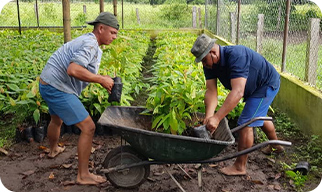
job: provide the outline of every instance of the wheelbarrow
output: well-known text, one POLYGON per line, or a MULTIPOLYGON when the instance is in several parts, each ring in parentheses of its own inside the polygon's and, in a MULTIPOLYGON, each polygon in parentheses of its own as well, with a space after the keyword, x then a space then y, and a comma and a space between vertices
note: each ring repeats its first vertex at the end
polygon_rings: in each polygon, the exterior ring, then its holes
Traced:
MULTIPOLYGON (((225 118, 221 121, 211 139, 199 138, 191 136, 169 134, 157 132, 152 130, 152 116, 141 114, 146 108, 133 106, 132 107, 112 106, 105 109, 98 122, 102 127, 111 129, 113 133, 120 135, 129 145, 122 145, 111 150, 107 155, 103 163, 103 167, 100 171, 104 173, 109 181, 116 187, 129 188, 133 188, 142 184, 148 178, 150 171, 150 165, 157 164, 157 165, 168 164, 199 164, 220 162, 240 156, 254 151, 271 144, 290 146, 292 144, 286 141, 272 140, 261 143, 247 149, 222 157, 215 157, 226 147, 235 143, 235 139, 232 134, 237 131, 258 120, 273 120, 269 117, 261 117, 255 118, 244 124, 234 128, 230 129, 228 125, 228 120, 225 118)), ((202 114, 199 114, 198 118, 203 119, 202 114)))

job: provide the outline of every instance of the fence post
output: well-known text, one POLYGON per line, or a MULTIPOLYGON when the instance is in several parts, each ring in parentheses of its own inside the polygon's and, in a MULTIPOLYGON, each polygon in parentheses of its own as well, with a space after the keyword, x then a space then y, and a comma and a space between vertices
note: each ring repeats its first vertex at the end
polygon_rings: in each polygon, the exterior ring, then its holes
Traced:
POLYGON ((116 17, 117 15, 117 0, 113 0, 114 14, 116 17))
POLYGON ((196 13, 197 15, 196 11, 197 11, 195 6, 193 6, 192 15, 192 27, 195 28, 197 27, 197 22, 196 19, 197 21, 196 17, 196 13))
POLYGON ((20 0, 17 0, 17 9, 18 17, 19 31, 20 36, 21 34, 21 25, 20 14, 19 1, 20 0))
POLYGON ((70 10, 70 5, 69 0, 62 0, 63 4, 63 20, 64 36, 64 43, 65 43, 71 40, 71 27, 70 10))
POLYGON ((198 8, 199 18, 199 28, 202 28, 202 23, 201 12, 201 8, 198 8))
POLYGON ((230 12, 230 30, 231 38, 231 42, 235 44, 236 42, 236 13, 234 12, 230 12))
POLYGON ((37 21, 37 25, 39 28, 39 17, 38 4, 38 0, 36 0, 35 5, 35 12, 37 21))
POLYGON ((287 43, 289 27, 289 18, 290 14, 291 0, 287 0, 286 5, 286 9, 285 13, 286 11, 285 20, 284 30, 283 47, 282 60, 282 64, 281 71, 284 72, 286 67, 285 68, 286 62, 286 53, 287 43))
POLYGON ((86 14, 86 5, 83 5, 83 13, 86 14))
POLYGON ((240 32, 240 18, 241 12, 240 14, 241 4, 241 0, 238 0, 238 5, 237 20, 237 37, 236 44, 238 45, 239 44, 240 32))
POLYGON ((221 15, 220 11, 221 5, 221 0, 217 0, 217 7, 216 22, 216 35, 219 35, 220 29, 220 13, 221 15))
POLYGON ((104 12, 104 0, 100 0, 100 13, 103 12, 104 12))
POLYGON ((140 19, 139 14, 139 10, 140 9, 136 8, 136 11, 137 21, 140 26, 140 19))
POLYGON ((123 0, 121 1, 121 5, 122 11, 121 10, 122 21, 122 29, 124 29, 124 4, 123 0))
POLYGON ((205 28, 208 29, 208 9, 207 11, 208 0, 205 0, 205 28))
POLYGON ((306 57, 305 79, 305 81, 306 81, 311 84, 314 85, 316 84, 317 72, 318 51, 319 49, 319 35, 320 23, 320 19, 316 18, 311 18, 309 25, 308 34, 307 44, 306 57))
POLYGON ((262 51, 262 41, 264 26, 264 14, 259 14, 258 17, 257 29, 256 44, 256 51, 259 53, 263 52, 262 51))

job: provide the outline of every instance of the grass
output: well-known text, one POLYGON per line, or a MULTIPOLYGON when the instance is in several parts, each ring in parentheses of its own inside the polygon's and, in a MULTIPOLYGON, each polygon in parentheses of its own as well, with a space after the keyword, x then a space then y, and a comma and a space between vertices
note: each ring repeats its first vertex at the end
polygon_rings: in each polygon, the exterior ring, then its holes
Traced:
MULTIPOLYGON (((303 42, 301 43, 290 43, 287 45, 286 56, 286 72, 291 74, 297 77, 304 82, 305 77, 306 57, 307 42, 303 42)), ((282 59, 283 45, 281 42, 281 40, 269 38, 264 38, 263 43, 263 47, 262 54, 270 63, 274 64, 277 68, 281 69, 282 59)), ((317 89, 322 90, 322 46, 319 46, 318 54, 317 69, 317 74, 316 85, 315 85, 317 89)), ((247 37, 243 38, 240 44, 244 45, 256 50, 256 37, 249 35, 247 37)))
MULTIPOLYGON (((137 4, 133 4, 125 2, 123 6, 124 7, 123 16, 124 22, 122 26, 122 12, 121 5, 118 6, 117 16, 122 28, 123 25, 125 29, 136 29, 140 28, 147 29, 178 28, 174 24, 175 20, 169 21, 164 15, 168 9, 174 8, 174 5, 159 5, 137 4), (138 9, 140 20, 140 25, 138 22, 136 9, 138 9)), ((91 21, 95 19, 99 13, 99 4, 92 2, 83 2, 79 3, 71 3, 70 8, 71 26, 87 26, 86 21, 91 21), (86 5, 86 15, 83 11, 83 5, 86 5)), ((39 11, 39 26, 63 26, 62 3, 59 1, 54 3, 38 3, 39 11)), ((15 2, 9 2, 3 9, 0 15, 0 20, 1 26, 18 26, 18 17, 16 9, 17 6, 15 2)), ((37 19, 34 10, 34 3, 29 3, 21 2, 20 4, 21 26, 37 26, 37 19)), ((184 20, 180 20, 179 26, 186 27, 191 27, 192 25, 191 21, 192 15, 192 5, 187 5, 188 15, 184 20)), ((110 3, 104 3, 104 10, 106 11, 113 12, 113 5, 110 3)), ((202 6, 194 5, 198 8, 201 8, 202 12, 204 12, 204 8, 202 6)))

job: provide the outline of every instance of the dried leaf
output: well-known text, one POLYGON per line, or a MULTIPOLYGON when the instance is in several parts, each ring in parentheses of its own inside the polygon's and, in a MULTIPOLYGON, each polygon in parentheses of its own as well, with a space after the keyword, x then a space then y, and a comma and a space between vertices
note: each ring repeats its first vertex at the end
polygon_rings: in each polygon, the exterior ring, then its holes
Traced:
POLYGON ((62 142, 59 142, 58 145, 60 147, 62 147, 66 145, 62 142))
POLYGON ((275 180, 279 179, 281 177, 281 173, 277 173, 275 176, 275 180))
POLYGON ((149 177, 147 177, 147 180, 151 182, 155 182, 156 180, 156 179, 149 177))
POLYGON ((214 168, 218 166, 217 164, 209 164, 209 167, 214 168))
POLYGON ((34 173, 36 171, 32 170, 28 170, 30 171, 26 171, 20 174, 27 176, 28 176, 34 173))
POLYGON ((69 169, 72 165, 73 164, 62 164, 62 167, 66 168, 64 169, 69 169))
POLYGON ((262 181, 258 180, 252 180, 253 183, 263 185, 264 183, 262 181))
POLYGON ((45 153, 41 153, 39 156, 40 159, 41 157, 41 159, 45 157, 46 154, 45 153))
POLYGON ((274 189, 279 191, 280 189, 281 191, 281 186, 279 184, 275 184, 274 187, 274 189))
POLYGON ((273 190, 274 189, 274 185, 269 185, 267 186, 269 190, 273 190))
POLYGON ((267 158, 269 161, 275 164, 277 162, 275 160, 271 158, 267 158))
POLYGON ((39 146, 39 149, 46 153, 49 153, 50 151, 50 149, 44 146, 39 146))
POLYGON ((8 151, 4 150, 6 149, 0 148, 0 152, 6 155, 7 156, 9 154, 8 151))
POLYGON ((162 175, 163 174, 165 173, 163 172, 157 172, 153 173, 153 175, 158 176, 162 175))
POLYGON ((49 179, 54 179, 55 177, 53 172, 51 172, 49 176, 49 179))
POLYGON ((103 145, 99 145, 95 147, 95 150, 97 150, 103 147, 101 146, 103 145))
POLYGON ((94 153, 95 152, 95 148, 92 147, 91 152, 92 153, 94 153))
POLYGON ((77 183, 73 180, 71 181, 66 181, 62 182, 62 185, 65 186, 71 185, 75 185, 77 183))

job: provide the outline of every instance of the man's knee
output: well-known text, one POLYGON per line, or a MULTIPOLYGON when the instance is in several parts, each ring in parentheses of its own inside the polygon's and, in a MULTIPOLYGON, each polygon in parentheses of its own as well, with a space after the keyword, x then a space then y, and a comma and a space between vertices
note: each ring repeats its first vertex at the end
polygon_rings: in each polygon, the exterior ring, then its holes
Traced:
POLYGON ((60 117, 56 115, 51 115, 51 119, 50 123, 58 127, 60 127, 61 126, 63 122, 62 119, 58 118, 60 117))
POLYGON ((89 115, 86 119, 81 122, 76 124, 76 126, 78 126, 84 134, 85 133, 90 134, 94 134, 95 130, 95 124, 90 116, 89 115))

